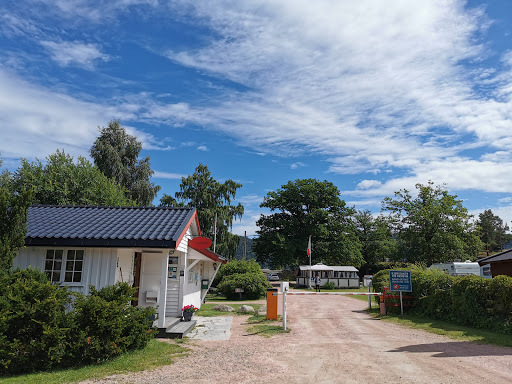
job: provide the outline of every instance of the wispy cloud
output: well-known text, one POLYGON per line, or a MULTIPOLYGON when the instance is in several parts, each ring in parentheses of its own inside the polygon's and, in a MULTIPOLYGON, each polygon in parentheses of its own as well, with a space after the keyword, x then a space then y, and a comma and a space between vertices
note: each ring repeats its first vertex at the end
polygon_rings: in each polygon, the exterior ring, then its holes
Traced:
POLYGON ((175 173, 166 172, 158 171, 154 171, 153 178, 159 178, 175 180, 181 180, 182 178, 187 176, 187 175, 175 173))
POLYGON ((199 146, 196 148, 201 151, 209 151, 208 147, 203 145, 199 146))
POLYGON ((78 41, 63 41, 59 42, 51 41, 40 41, 41 45, 47 49, 51 55, 52 59, 58 63, 59 65, 64 67, 72 65, 80 66, 90 70, 94 69, 95 62, 102 61, 106 61, 110 60, 110 56, 101 52, 98 46, 90 43, 85 43, 78 41))
POLYGON ((290 169, 294 170, 301 167, 303 167, 306 165, 302 162, 295 162, 290 165, 290 169))

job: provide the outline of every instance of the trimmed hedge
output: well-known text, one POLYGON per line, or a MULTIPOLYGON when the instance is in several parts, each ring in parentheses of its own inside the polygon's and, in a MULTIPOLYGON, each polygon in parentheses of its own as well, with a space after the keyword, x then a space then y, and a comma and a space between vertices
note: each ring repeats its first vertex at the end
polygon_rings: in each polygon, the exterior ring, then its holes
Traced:
POLYGON ((98 290, 91 286, 91 294, 87 296, 70 292, 67 288, 51 284, 44 273, 33 269, 11 271, 2 275, 0 281, 0 375, 24 373, 76 366, 91 363, 97 363, 116 356, 126 351, 144 347, 155 334, 150 318, 156 311, 152 308, 131 307, 130 303, 136 290, 124 282, 98 290))
MULTIPOLYGON (((451 276, 441 271, 433 270, 424 271, 411 269, 411 275, 414 300, 413 307, 410 312, 417 315, 435 319, 444 320, 463 325, 492 330, 503 334, 512 334, 512 277, 504 276, 498 276, 492 279, 485 279, 476 275, 464 276, 451 276)), ((374 275, 373 285, 375 291, 382 291, 382 286, 389 286, 389 270, 383 270, 374 275)))
POLYGON ((239 288, 243 289, 241 295, 242 299, 257 299, 265 296, 267 289, 272 287, 272 285, 268 283, 263 273, 258 274, 250 273, 237 273, 224 276, 220 284, 218 285, 217 290, 229 300, 235 300, 240 299, 240 293, 236 293, 234 289, 239 288))

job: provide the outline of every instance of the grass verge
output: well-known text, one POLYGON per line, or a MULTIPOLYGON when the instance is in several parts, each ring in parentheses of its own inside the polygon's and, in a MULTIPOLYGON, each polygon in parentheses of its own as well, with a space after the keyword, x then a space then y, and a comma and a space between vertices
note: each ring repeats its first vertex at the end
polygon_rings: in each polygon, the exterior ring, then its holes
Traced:
POLYGON ((472 328, 438 320, 434 320, 406 314, 402 317, 397 314, 389 314, 382 317, 377 309, 370 311, 373 317, 389 322, 404 325, 416 329, 420 329, 432 333, 446 336, 452 339, 462 341, 470 341, 482 344, 489 344, 504 347, 512 347, 512 335, 507 335, 485 330, 472 328))
POLYGON ((214 307, 220 303, 202 304, 200 310, 195 313, 195 315, 200 316, 210 317, 217 316, 223 316, 244 315, 248 315, 245 313, 238 313, 238 308, 243 305, 249 305, 254 308, 255 312, 256 312, 262 304, 255 304, 244 302, 237 304, 225 304, 234 308, 236 312, 225 312, 213 310, 213 306, 214 307))
POLYGON ((282 325, 279 324, 282 320, 280 315, 277 320, 267 320, 265 316, 254 315, 248 319, 247 323, 252 324, 247 328, 247 332, 254 335, 258 335, 269 338, 275 335, 286 333, 290 333, 290 328, 289 330, 288 326, 286 331, 284 331, 282 325))
POLYGON ((97 379, 116 374, 120 374, 147 370, 174 363, 179 358, 187 355, 189 350, 184 347, 172 342, 163 342, 156 340, 151 340, 144 349, 126 353, 116 359, 97 365, 57 371, 30 374, 15 376, 0 379, 1 384, 25 384, 48 383, 55 384, 76 382, 89 379, 97 379))

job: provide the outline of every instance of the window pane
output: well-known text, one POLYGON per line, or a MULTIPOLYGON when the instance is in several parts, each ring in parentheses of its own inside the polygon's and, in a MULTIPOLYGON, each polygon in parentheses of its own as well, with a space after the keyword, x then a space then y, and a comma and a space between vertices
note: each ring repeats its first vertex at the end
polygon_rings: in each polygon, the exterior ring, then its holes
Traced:
POLYGON ((53 259, 54 255, 54 250, 47 250, 46 257, 48 259, 53 259))
POLYGON ((73 271, 74 263, 73 261, 68 259, 68 261, 66 263, 66 271, 73 271))
POLYGON ((76 253, 76 260, 83 260, 84 252, 83 250, 77 250, 76 253))
POLYGON ((75 264, 75 271, 80 271, 81 273, 82 269, 82 263, 84 262, 80 261, 76 261, 75 264))
POLYGON ((53 266, 53 261, 51 260, 46 260, 45 266, 45 270, 47 271, 51 271, 53 266))
POLYGON ((81 280, 81 272, 77 272, 74 274, 73 281, 74 282, 80 282, 81 280))
POLYGON ((55 271, 54 270, 52 278, 52 282, 60 282, 60 269, 55 271))
POLYGON ((62 261, 57 261, 57 259, 54 263, 54 265, 53 269, 56 270, 60 271, 62 266, 62 261))
POLYGON ((72 277, 73 273, 71 272, 66 272, 65 275, 65 280, 63 281, 67 282, 71 282, 72 281, 72 277))
POLYGON ((67 253, 67 257, 68 261, 69 259, 74 260, 75 254, 75 250, 68 250, 67 253))
POLYGON ((55 250, 55 259, 62 260, 63 252, 63 250, 55 250))

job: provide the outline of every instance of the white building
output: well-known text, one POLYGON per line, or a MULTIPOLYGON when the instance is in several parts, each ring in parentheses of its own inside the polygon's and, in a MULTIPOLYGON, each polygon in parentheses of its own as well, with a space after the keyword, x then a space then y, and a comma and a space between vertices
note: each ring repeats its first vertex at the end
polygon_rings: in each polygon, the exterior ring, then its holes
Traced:
POLYGON ((322 286, 329 282, 333 282, 337 288, 359 288, 359 282, 358 269, 352 266, 328 266, 322 263, 318 263, 312 266, 306 265, 299 266, 296 281, 296 286, 309 286, 309 280, 311 280, 311 286, 315 285, 314 281, 313 281, 316 276, 320 276, 322 286))
POLYGON ((145 207, 52 206, 31 206, 28 213, 26 246, 20 250, 14 261, 14 267, 26 268, 32 267, 46 272, 52 282, 67 287, 71 290, 88 294, 90 284, 98 289, 120 282, 126 282, 138 288, 138 305, 157 307, 157 326, 163 329, 167 318, 181 317, 181 308, 186 305, 200 306, 220 264, 227 262, 224 258, 206 249, 200 244, 201 234, 196 210, 191 208, 145 207))

